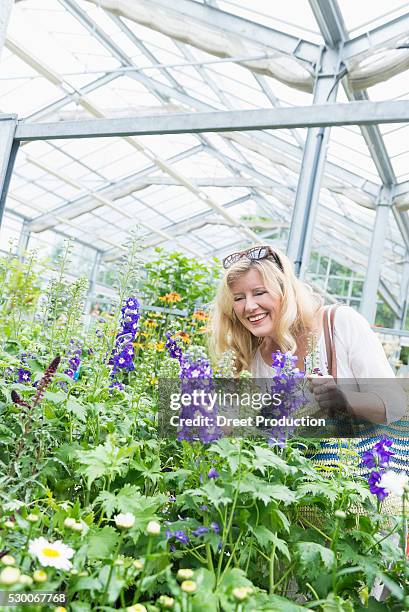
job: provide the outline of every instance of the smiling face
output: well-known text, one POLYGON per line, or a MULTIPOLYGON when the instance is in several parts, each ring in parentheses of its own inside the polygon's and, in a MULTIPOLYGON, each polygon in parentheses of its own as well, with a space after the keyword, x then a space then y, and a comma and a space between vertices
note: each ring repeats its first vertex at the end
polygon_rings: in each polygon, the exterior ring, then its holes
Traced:
POLYGON ((263 278, 258 270, 252 268, 231 283, 230 288, 233 299, 233 309, 238 319, 254 336, 259 337, 274 336, 274 331, 279 313, 280 309, 280 299, 272 296, 267 290, 264 284, 263 278))

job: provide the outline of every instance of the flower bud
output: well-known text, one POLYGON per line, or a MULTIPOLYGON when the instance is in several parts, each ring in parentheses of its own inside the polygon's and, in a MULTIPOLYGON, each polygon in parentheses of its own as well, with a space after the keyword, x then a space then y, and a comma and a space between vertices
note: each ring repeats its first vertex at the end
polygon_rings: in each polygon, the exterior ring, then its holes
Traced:
POLYGON ((133 566, 138 570, 142 570, 143 566, 144 566, 144 562, 143 560, 135 559, 133 562, 133 566))
POLYGON ((35 570, 33 574, 33 579, 34 581, 39 583, 46 582, 48 578, 47 573, 43 570, 35 570))
POLYGON ((12 585, 18 582, 20 578, 21 574, 20 569, 13 567, 5 567, 0 573, 0 583, 6 585, 12 585))
POLYGON ((11 566, 15 565, 16 561, 14 557, 11 555, 6 555, 1 558, 1 562, 2 564, 7 566, 11 566))
POLYGON ((170 609, 172 608, 174 603, 174 599, 171 597, 164 595, 163 595, 159 597, 158 602, 162 607, 166 609, 170 609))
POLYGON ((147 612, 147 611, 146 607, 142 604, 134 604, 134 605, 127 607, 126 610, 128 612, 147 612))
POLYGON ((70 529, 72 529, 75 524, 76 524, 76 520, 75 519, 71 517, 67 517, 64 521, 64 526, 70 529))
POLYGON ((28 575, 24 574, 22 574, 19 579, 19 582, 20 584, 29 586, 33 583, 33 579, 28 575))
POLYGON ((232 593, 234 597, 237 601, 244 601, 249 595, 252 591, 252 587, 248 586, 244 586, 242 587, 237 587, 233 589, 232 593))
POLYGON ((179 569, 177 573, 177 578, 181 580, 190 580, 192 577, 193 579, 194 574, 193 570, 188 568, 181 568, 183 569, 179 569))
POLYGON ((115 516, 114 519, 115 523, 118 528, 127 529, 132 528, 135 522, 135 517, 132 513, 128 512, 130 513, 121 513, 115 516))
POLYGON ((146 531, 148 535, 156 536, 160 534, 161 526, 157 521, 149 521, 148 525, 147 526, 146 531))
POLYGON ((32 513, 30 513, 26 518, 26 520, 32 523, 35 523, 39 521, 40 520, 40 516, 36 514, 32 513))
POLYGON ((181 583, 181 587, 182 591, 191 594, 197 591, 197 585, 195 581, 190 580, 186 580, 181 583))
POLYGON ((334 514, 335 517, 341 519, 345 519, 347 515, 346 514, 344 511, 340 510, 336 510, 334 514))
POLYGON ((80 522, 75 522, 73 526, 72 525, 72 530, 77 532, 81 532, 83 529, 83 524, 80 522))

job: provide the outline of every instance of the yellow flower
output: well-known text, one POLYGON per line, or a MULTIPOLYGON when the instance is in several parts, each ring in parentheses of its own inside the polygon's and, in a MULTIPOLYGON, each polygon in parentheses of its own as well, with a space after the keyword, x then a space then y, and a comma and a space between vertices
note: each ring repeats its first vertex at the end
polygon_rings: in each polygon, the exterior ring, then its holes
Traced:
POLYGON ((186 343, 190 343, 190 335, 183 331, 178 331, 176 335, 180 337, 182 341, 186 343))
POLYGON ((150 328, 156 328, 158 324, 157 322, 150 319, 149 318, 146 322, 145 320, 145 325, 150 328))
POLYGON ((55 608, 55 612, 67 612, 67 609, 63 606, 59 606, 55 608))
POLYGON ((165 346, 165 342, 161 341, 158 341, 160 342, 157 342, 155 347, 157 351, 161 351, 164 350, 165 346))
POLYGON ((193 319, 199 321, 207 321, 208 319, 209 318, 207 313, 203 310, 198 310, 194 312, 192 316, 193 319))

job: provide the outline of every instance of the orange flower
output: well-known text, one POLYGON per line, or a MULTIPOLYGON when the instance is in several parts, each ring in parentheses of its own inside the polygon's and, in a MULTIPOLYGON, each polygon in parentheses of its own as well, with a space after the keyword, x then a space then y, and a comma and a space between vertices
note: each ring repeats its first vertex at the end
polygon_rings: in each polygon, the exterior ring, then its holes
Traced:
POLYGON ((180 331, 175 334, 181 338, 183 342, 188 343, 190 342, 190 339, 189 334, 183 331, 180 331))
POLYGON ((182 298, 178 293, 174 292, 170 292, 164 296, 159 297, 160 300, 169 303, 174 303, 178 302, 182 300, 182 298))
POLYGON ((199 321, 205 321, 209 318, 207 313, 203 310, 198 310, 193 313, 192 318, 199 321))

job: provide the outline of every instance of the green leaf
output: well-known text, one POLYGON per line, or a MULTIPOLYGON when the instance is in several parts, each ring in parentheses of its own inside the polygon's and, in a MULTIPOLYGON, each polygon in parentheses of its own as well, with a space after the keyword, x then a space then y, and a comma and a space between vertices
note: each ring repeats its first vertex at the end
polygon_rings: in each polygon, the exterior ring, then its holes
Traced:
POLYGON ((60 392, 56 392, 46 391, 44 397, 49 401, 55 404, 59 404, 66 400, 67 398, 67 394, 61 391, 60 392))
POLYGON ((266 505, 273 501, 282 501, 288 504, 293 503, 296 499, 295 493, 283 484, 271 484, 260 478, 250 474, 247 478, 240 483, 240 491, 250 493, 257 499, 259 499, 266 505))
POLYGON ((269 605, 271 606, 267 607, 263 607, 263 609, 272 611, 273 610, 277 612, 305 612, 305 608, 298 605, 283 597, 277 595, 273 595, 268 598, 269 605))
POLYGON ((104 559, 110 559, 118 542, 118 534, 112 526, 106 526, 91 534, 89 538, 87 557, 91 560, 104 559))
POLYGON ((281 539, 274 533, 262 525, 258 525, 253 531, 254 534, 260 545, 266 549, 270 549, 272 544, 291 562, 291 556, 287 545, 285 541, 281 539))
POLYGON ((303 484, 297 488, 296 494, 299 499, 305 498, 309 502, 319 500, 327 500, 333 505, 337 498, 337 493, 329 484, 323 483, 312 482, 308 482, 303 484))
POLYGON ((290 471, 290 466, 273 452, 270 449, 258 446, 254 447, 255 456, 252 463, 254 468, 259 471, 264 475, 265 471, 269 468, 275 468, 282 472, 286 474, 290 471))
POLYGON ((114 512, 116 507, 116 495, 108 491, 101 491, 94 503, 100 503, 104 511, 108 518, 110 518, 114 512))
POLYGON ((80 421, 85 422, 86 420, 86 407, 76 399, 70 397, 67 402, 66 406, 67 410, 76 416, 80 421))
POLYGON ((323 566, 328 572, 332 569, 335 559, 333 551, 315 542, 298 542, 295 546, 301 567, 306 575, 313 577, 317 576, 321 573, 323 566))
POLYGON ((205 484, 202 488, 203 492, 205 493, 208 500, 216 509, 220 505, 225 505, 232 502, 231 498, 225 495, 225 490, 221 487, 217 486, 213 480, 212 480, 205 484))

